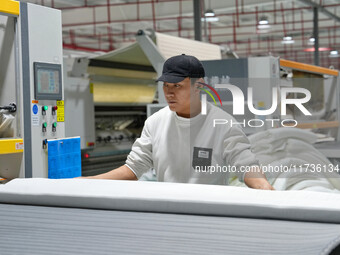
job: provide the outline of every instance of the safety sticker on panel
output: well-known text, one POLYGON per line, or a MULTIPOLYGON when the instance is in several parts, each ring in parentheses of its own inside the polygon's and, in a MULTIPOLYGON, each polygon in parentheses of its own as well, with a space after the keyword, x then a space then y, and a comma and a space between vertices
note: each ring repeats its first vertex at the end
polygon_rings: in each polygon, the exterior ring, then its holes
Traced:
POLYGON ((32 122, 32 126, 39 126, 40 122, 39 109, 37 104, 32 104, 32 116, 31 114, 32 122))
POLYGON ((57 111, 57 121, 60 122, 64 122, 65 115, 64 114, 65 110, 64 109, 64 102, 62 99, 61 101, 57 101, 58 110, 57 111))

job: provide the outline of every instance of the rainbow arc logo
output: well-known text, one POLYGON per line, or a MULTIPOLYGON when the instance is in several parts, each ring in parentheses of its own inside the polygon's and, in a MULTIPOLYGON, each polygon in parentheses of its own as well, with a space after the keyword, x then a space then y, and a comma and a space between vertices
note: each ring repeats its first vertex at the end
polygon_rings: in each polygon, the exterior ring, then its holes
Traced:
MULTIPOLYGON (((222 107, 222 102, 220 97, 216 90, 211 86, 205 83, 200 82, 196 82, 199 84, 204 86, 208 88, 212 91, 214 92, 218 99, 222 107)), ((217 103, 213 95, 208 90, 203 88, 198 88, 201 90, 207 93, 213 100, 215 104, 216 106, 217 104, 217 103)))

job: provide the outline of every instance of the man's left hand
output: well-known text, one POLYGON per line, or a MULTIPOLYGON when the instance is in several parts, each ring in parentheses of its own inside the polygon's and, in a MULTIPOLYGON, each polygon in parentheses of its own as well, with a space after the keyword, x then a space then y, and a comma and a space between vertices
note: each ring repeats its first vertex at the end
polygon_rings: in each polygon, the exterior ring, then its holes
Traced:
POLYGON ((246 185, 250 188, 266 190, 275 190, 269 183, 265 178, 257 177, 253 178, 245 178, 244 180, 246 185))
POLYGON ((244 177, 244 181, 246 185, 250 188, 266 190, 275 190, 270 184, 263 173, 259 167, 253 167, 252 171, 246 173, 244 177))

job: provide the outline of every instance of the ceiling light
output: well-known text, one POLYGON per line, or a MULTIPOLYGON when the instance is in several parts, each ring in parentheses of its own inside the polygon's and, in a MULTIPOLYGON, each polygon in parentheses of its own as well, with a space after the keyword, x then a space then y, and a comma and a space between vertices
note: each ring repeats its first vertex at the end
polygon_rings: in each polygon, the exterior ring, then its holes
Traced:
POLYGON ((205 16, 206 17, 214 17, 215 15, 214 11, 212 9, 208 9, 207 11, 206 9, 205 16))
POLYGON ((290 36, 285 36, 281 42, 283 44, 292 44, 296 42, 291 38, 293 37, 290 36))
POLYGON ((308 45, 314 45, 315 43, 315 38, 312 36, 311 36, 308 41, 308 45))
POLYGON ((339 52, 336 50, 332 50, 331 52, 330 50, 330 53, 329 57, 332 58, 340 57, 339 52))
POLYGON ((259 21, 257 27, 257 33, 268 33, 271 26, 269 24, 268 18, 266 16, 262 16, 259 21))
POLYGON ((269 23, 268 18, 266 16, 262 16, 259 21, 258 24, 261 25, 268 25, 269 23))
POLYGON ((201 21, 214 22, 219 21, 219 20, 218 16, 217 18, 214 12, 210 7, 205 13, 204 18, 201 18, 201 21))
POLYGON ((269 24, 268 20, 260 20, 259 23, 261 25, 265 25, 269 24))
POLYGON ((213 17, 209 17, 201 18, 201 21, 205 22, 203 21, 211 22, 215 22, 219 21, 219 18, 215 16, 213 17))
POLYGON ((256 27, 261 30, 268 29, 271 27, 269 24, 260 24, 256 27))

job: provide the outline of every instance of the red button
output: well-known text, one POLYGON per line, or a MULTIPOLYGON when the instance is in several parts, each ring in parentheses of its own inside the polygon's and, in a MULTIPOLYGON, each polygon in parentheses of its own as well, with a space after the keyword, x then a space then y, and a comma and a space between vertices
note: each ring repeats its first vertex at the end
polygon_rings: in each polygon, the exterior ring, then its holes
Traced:
POLYGON ((53 110, 57 111, 56 110, 59 108, 57 106, 53 106, 53 110))

